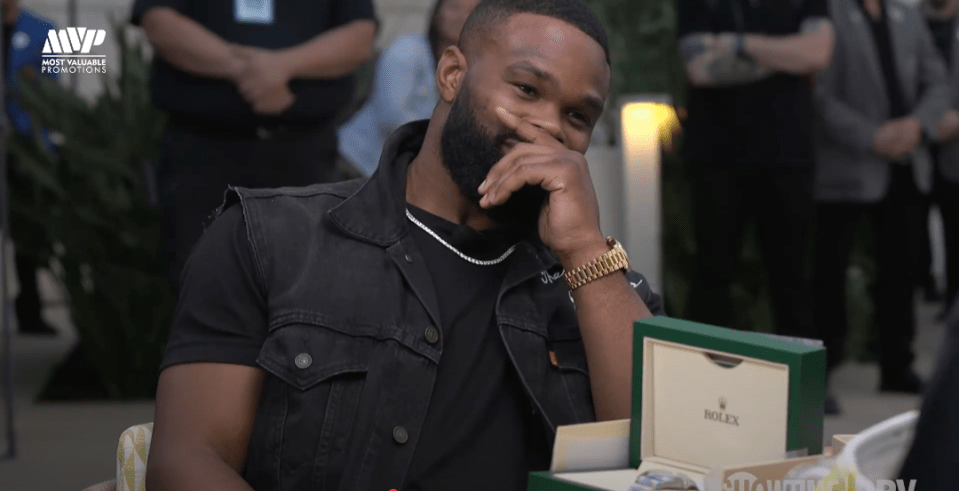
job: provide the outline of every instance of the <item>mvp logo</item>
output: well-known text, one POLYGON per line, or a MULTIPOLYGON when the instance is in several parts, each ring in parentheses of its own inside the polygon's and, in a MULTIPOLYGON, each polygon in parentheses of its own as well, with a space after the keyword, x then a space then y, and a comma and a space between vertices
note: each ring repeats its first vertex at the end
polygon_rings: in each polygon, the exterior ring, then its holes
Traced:
POLYGON ((44 54, 72 54, 78 52, 82 54, 89 54, 93 46, 99 46, 104 42, 106 35, 106 31, 102 29, 93 29, 69 27, 69 28, 57 30, 49 30, 42 52, 44 54))

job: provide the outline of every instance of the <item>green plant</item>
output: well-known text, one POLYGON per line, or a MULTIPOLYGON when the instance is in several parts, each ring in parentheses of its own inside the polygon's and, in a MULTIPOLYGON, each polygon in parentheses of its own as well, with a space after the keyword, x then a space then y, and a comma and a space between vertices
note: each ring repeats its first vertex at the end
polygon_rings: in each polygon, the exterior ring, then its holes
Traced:
POLYGON ((28 200, 13 201, 12 212, 27 216, 46 230, 45 244, 54 244, 55 272, 67 290, 72 321, 79 335, 79 348, 98 374, 110 398, 146 398, 154 396, 158 370, 175 301, 174 291, 162 274, 158 251, 160 242, 158 211, 149 205, 145 162, 156 158, 160 139, 165 123, 163 115, 152 106, 148 89, 149 61, 140 42, 129 42, 125 26, 114 23, 114 34, 119 47, 119 63, 107 66, 113 76, 103 77, 104 91, 92 104, 46 78, 21 73, 19 99, 34 119, 35 139, 18 138, 11 141, 11 152, 32 184, 28 200), (39 127, 50 129, 63 140, 54 153, 47 150, 39 127))

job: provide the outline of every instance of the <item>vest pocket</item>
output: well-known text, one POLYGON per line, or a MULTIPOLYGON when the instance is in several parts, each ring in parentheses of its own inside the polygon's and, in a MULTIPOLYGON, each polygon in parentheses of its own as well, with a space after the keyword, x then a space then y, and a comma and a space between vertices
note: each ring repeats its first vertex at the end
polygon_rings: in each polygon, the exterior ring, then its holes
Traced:
POLYGON ((361 409, 358 405, 370 366, 370 355, 374 342, 372 338, 351 335, 319 325, 307 324, 290 324, 271 331, 260 353, 258 363, 273 376, 266 383, 273 386, 263 394, 272 394, 273 401, 263 401, 261 408, 267 408, 272 425, 274 453, 271 457, 279 481, 277 489, 317 490, 334 489, 342 473, 342 465, 336 457, 344 454, 356 416, 361 409))

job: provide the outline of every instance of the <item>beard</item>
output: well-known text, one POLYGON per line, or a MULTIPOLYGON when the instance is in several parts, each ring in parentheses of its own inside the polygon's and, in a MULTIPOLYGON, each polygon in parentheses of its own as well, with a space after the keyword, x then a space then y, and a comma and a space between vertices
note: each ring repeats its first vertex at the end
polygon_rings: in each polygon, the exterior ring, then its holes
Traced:
MULTIPOLYGON (((441 134, 441 152, 443 161, 451 177, 463 196, 478 206, 481 198, 478 188, 486 178, 491 168, 506 155, 502 149, 508 140, 521 141, 515 133, 509 130, 493 135, 480 124, 473 107, 468 86, 464 85, 452 104, 449 115, 441 134)), ((536 233, 540 213, 549 193, 540 186, 525 185, 501 205, 485 210, 487 216, 500 226, 516 234, 526 237, 536 233)))

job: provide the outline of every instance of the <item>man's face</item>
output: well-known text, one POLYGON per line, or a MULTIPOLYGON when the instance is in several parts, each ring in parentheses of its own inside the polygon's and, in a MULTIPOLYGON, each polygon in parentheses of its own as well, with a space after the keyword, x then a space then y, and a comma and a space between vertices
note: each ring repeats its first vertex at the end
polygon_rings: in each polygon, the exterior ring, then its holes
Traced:
MULTIPOLYGON (((570 149, 584 153, 588 147, 592 131, 601 114, 610 87, 610 73, 602 47, 594 40, 574 26, 553 18, 519 13, 485 39, 477 38, 469 52, 467 70, 450 109, 441 137, 442 158, 464 197, 477 204, 481 197, 477 190, 491 169, 519 140, 516 134, 501 123, 495 114, 495 108, 500 107, 537 126, 570 149)), ((549 194, 539 186, 527 186, 516 193, 503 205, 486 211, 489 216, 503 226, 518 228, 527 233, 534 231, 542 206, 549 194)))

